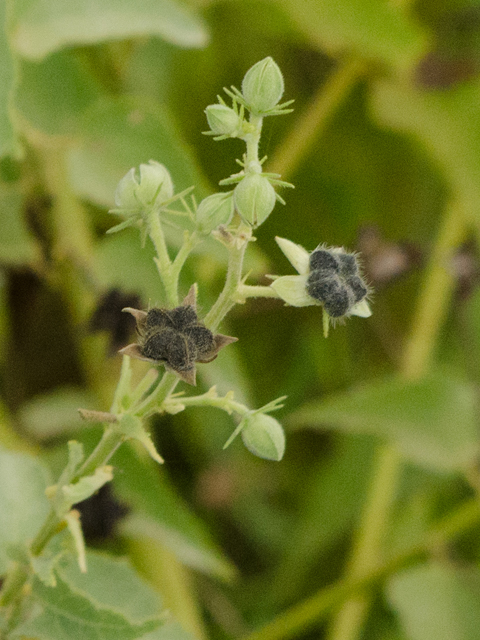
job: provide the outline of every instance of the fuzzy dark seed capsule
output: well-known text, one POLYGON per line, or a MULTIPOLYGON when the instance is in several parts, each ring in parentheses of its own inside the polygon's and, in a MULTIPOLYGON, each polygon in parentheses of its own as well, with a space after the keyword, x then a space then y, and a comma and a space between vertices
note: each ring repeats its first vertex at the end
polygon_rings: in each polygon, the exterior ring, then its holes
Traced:
POLYGON ((309 265, 311 271, 322 270, 331 273, 339 273, 339 264, 336 258, 333 254, 328 251, 323 249, 320 249, 313 252, 310 256, 309 265))
POLYGON ((171 318, 175 326, 179 331, 183 331, 188 327, 192 325, 196 325, 198 321, 197 315, 194 308, 190 305, 177 307, 169 312, 171 318))
POLYGON ((169 327, 173 328, 174 324, 169 314, 166 310, 157 308, 151 308, 147 314, 145 322, 145 327, 147 331, 152 328, 169 327))
POLYGON ((215 349, 215 342, 212 332, 199 323, 195 309, 190 305, 183 305, 170 310, 155 308, 149 310, 146 317, 141 352, 143 356, 159 362, 164 362, 177 371, 187 371, 193 369, 196 361, 205 359, 215 349))
POLYGON ((352 292, 354 297, 355 303, 357 303, 364 299, 368 292, 368 290, 361 278, 355 275, 346 279, 346 283, 352 292))
POLYGON ((338 253, 337 257, 340 264, 340 272, 342 276, 346 277, 350 276, 354 276, 358 274, 358 266, 356 258, 354 254, 338 253))
POLYGON ((335 318, 340 317, 346 314, 351 306, 351 302, 347 288, 336 275, 326 276, 317 271, 310 274, 307 284, 307 291, 310 296, 323 303, 325 309, 330 316, 335 318))

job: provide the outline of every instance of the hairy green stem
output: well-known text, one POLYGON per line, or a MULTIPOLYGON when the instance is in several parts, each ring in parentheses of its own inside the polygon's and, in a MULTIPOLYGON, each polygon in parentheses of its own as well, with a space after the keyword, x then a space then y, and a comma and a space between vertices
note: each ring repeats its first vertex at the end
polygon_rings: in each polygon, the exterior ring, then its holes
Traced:
MULTIPOLYGON (((400 369, 400 375, 406 380, 420 379, 428 369, 434 354, 436 342, 448 309, 454 285, 454 278, 448 267, 448 261, 454 249, 459 246, 465 235, 466 221, 457 203, 452 203, 446 210, 422 285, 413 319, 411 333, 406 343, 400 369)), ((375 565, 382 553, 383 539, 395 498, 402 467, 401 457, 396 449, 389 444, 380 449, 362 519, 354 544, 348 575, 352 578, 362 575, 375 565)), ((359 638, 369 609, 371 598, 365 593, 345 603, 332 625, 327 640, 355 640, 359 638)))
POLYGON ((227 396, 221 397, 215 397, 209 392, 199 396, 179 397, 174 399, 173 401, 178 404, 191 407, 192 406, 209 406, 218 408, 230 413, 234 412, 241 416, 243 416, 250 412, 249 408, 227 396))
POLYGON ((251 229, 247 225, 241 224, 238 231, 238 236, 233 242, 229 250, 228 270, 224 287, 217 300, 204 319, 204 323, 211 331, 215 333, 219 327, 220 323, 230 310, 238 301, 237 290, 241 282, 242 276, 244 255, 251 235, 251 229))
POLYGON ((237 292, 239 299, 244 299, 252 297, 273 298, 279 298, 278 294, 269 286, 255 285, 251 285, 239 284, 237 288, 237 292))
POLYGON ((172 276, 172 262, 169 255, 158 211, 152 210, 148 217, 148 233, 154 245, 157 256, 155 259, 160 278, 164 287, 168 306, 174 307, 178 306, 178 292, 175 280, 172 276))
POLYGON ((382 564, 378 562, 361 576, 355 578, 349 577, 324 588, 308 599, 286 611, 264 627, 246 636, 243 640, 286 640, 299 635, 313 626, 323 621, 346 600, 358 594, 379 586, 383 581, 401 569, 416 563, 427 557, 431 549, 439 545, 445 545, 451 542, 480 522, 480 508, 476 499, 467 502, 441 520, 423 539, 419 544, 413 545, 407 550, 382 564))

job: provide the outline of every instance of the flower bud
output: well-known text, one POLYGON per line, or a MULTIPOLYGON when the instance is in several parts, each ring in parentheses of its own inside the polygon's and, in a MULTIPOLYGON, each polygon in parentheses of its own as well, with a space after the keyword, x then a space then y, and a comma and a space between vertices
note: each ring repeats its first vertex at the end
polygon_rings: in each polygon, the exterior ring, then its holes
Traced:
POLYGON ((219 226, 228 224, 232 219, 234 211, 233 196, 232 192, 226 193, 216 193, 202 200, 197 209, 196 216, 197 227, 201 234, 208 234, 219 226))
POLYGON ((237 210, 245 222, 256 228, 263 223, 270 214, 275 206, 276 198, 275 190, 266 177, 260 174, 247 174, 236 187, 234 191, 234 203, 237 210))
POLYGON ((282 74, 278 66, 270 56, 257 63, 248 70, 242 82, 242 94, 250 110, 255 113, 261 114, 266 112, 275 107, 282 97, 284 90, 284 82, 282 74))
POLYGON ((285 437, 283 429, 280 423, 268 414, 257 413, 243 418, 244 425, 241 433, 243 442, 249 451, 255 455, 268 460, 280 461, 283 457, 285 449, 285 437))
POLYGON ((169 173, 165 166, 151 159, 148 164, 141 164, 139 171, 134 168, 130 169, 126 175, 121 179, 117 187, 115 195, 115 203, 117 207, 125 209, 132 209, 137 210, 151 207, 155 202, 160 203, 170 199, 173 195, 173 184, 169 173))
POLYGON ((210 129, 214 134, 219 136, 223 135, 232 137, 236 137, 239 130, 241 128, 242 120, 237 112, 233 109, 221 104, 214 104, 207 107, 205 111, 210 129))

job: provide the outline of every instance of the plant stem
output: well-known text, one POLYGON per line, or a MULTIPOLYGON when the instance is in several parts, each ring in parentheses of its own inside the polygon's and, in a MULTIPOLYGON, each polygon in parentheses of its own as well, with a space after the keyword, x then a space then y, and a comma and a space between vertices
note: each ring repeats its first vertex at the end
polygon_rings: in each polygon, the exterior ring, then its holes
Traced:
POLYGON ((159 215, 157 211, 153 210, 148 217, 148 233, 154 245, 157 256, 155 259, 160 278, 164 286, 168 306, 173 307, 178 306, 178 293, 175 281, 172 275, 172 262, 169 255, 161 223, 159 215))
POLYGON ((239 299, 244 299, 252 297, 273 298, 279 298, 278 294, 269 286, 254 285, 250 285, 240 284, 237 288, 237 292, 239 299))
POLYGON ((285 178, 293 175, 301 162, 308 154, 328 124, 330 119, 358 81, 365 72, 365 62, 357 58, 349 58, 338 64, 337 68, 327 80, 325 84, 321 85, 307 109, 297 120, 289 135, 285 137, 281 145, 275 152, 268 165, 267 171, 280 174, 285 178))
POLYGON ((13 602, 19 594, 29 575, 29 570, 28 566, 20 562, 16 562, 12 570, 7 575, 2 589, 0 593, 0 607, 6 606, 13 602))
MULTIPOLYGON (((415 380, 421 378, 427 371, 434 353, 436 341, 448 309, 455 279, 448 269, 448 261, 453 249, 457 247, 464 237, 466 225, 464 217, 457 204, 451 204, 446 210, 422 286, 413 319, 411 333, 406 343, 400 369, 400 375, 406 380, 415 380)), ((392 445, 386 445, 380 449, 360 526, 353 547, 352 555, 349 565, 348 576, 353 579, 365 574, 377 563, 382 551, 382 544, 384 535, 392 509, 402 468, 402 460, 397 450, 392 445)), ((327 640, 356 640, 360 636, 369 607, 371 598, 365 593, 346 602, 334 621, 327 640)))
POLYGON ((178 397, 178 404, 191 407, 192 406, 209 406, 218 408, 230 413, 234 412, 241 416, 243 416, 250 412, 250 409, 241 403, 235 401, 227 396, 221 397, 215 397, 208 392, 200 396, 178 397))
POLYGON ((313 625, 325 620, 331 612, 337 608, 346 600, 359 593, 370 590, 401 569, 416 563, 420 561, 429 554, 430 549, 438 545, 446 545, 480 522, 480 508, 478 502, 474 499, 465 503, 458 509, 449 514, 438 523, 423 539, 419 544, 412 545, 409 549, 383 564, 378 563, 370 568, 361 576, 355 578, 351 577, 341 580, 321 590, 316 594, 299 604, 291 608, 262 628, 246 636, 243 640, 285 640, 301 634, 313 625))
POLYGON ((237 289, 241 282, 244 256, 251 234, 251 228, 242 223, 238 230, 238 235, 229 248, 229 253, 228 269, 224 287, 217 300, 204 319, 204 323, 212 332, 216 332, 220 323, 237 301, 237 289))
POLYGON ((156 407, 160 407, 167 397, 174 391, 179 380, 175 374, 170 372, 165 372, 159 383, 155 388, 139 406, 135 410, 135 415, 142 417, 146 415, 156 407))

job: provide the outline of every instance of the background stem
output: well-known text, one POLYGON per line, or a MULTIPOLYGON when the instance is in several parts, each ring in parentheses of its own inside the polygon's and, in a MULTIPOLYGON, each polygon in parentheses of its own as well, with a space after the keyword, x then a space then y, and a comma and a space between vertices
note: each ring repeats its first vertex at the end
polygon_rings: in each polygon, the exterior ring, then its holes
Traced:
MULTIPOLYGON (((454 285, 454 278, 448 267, 448 261, 453 251, 463 240, 466 229, 466 222, 458 204, 453 202, 446 210, 422 285, 412 323, 411 333, 406 343, 399 373, 406 380, 417 380, 426 373, 433 357, 438 336, 448 310, 454 285)), ((390 517, 401 473, 401 457, 393 446, 387 445, 381 448, 374 468, 372 481, 358 532, 354 541, 352 555, 349 564, 348 577, 354 578, 367 572, 378 563, 382 553, 383 539, 390 517)), ((371 599, 366 593, 346 602, 335 619, 328 635, 328 640, 355 640, 359 638, 367 615, 371 599)))

